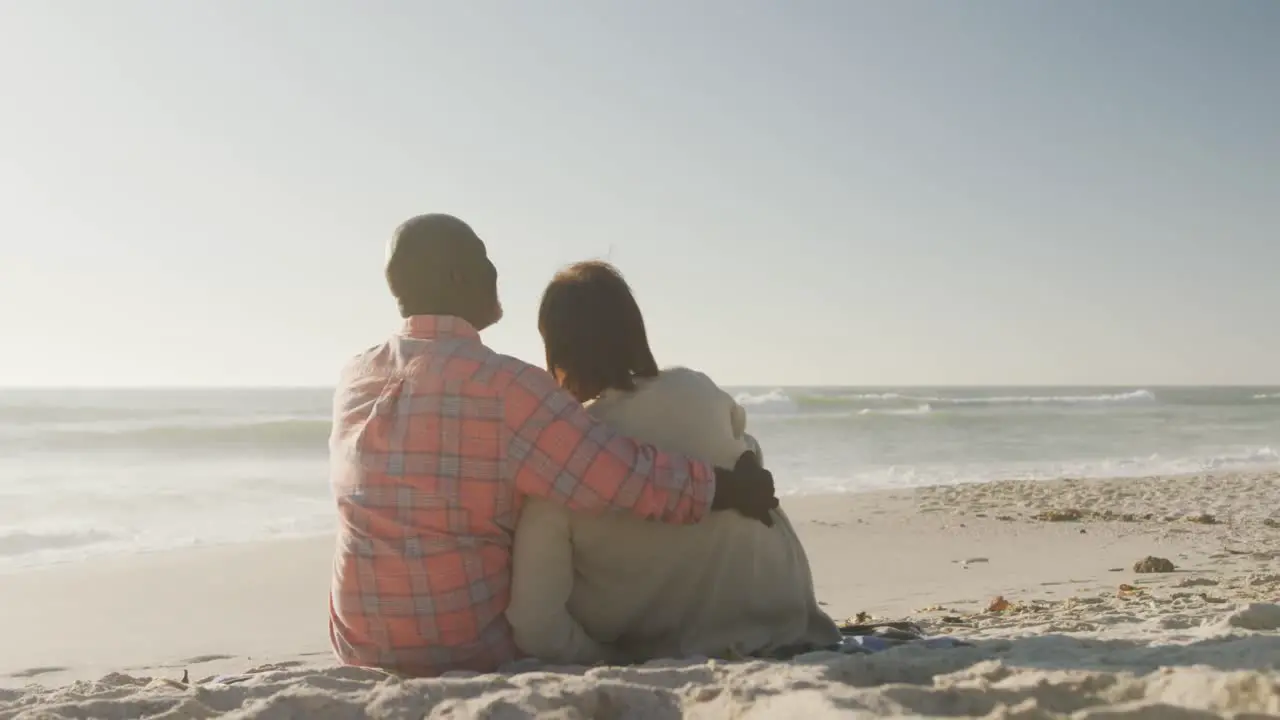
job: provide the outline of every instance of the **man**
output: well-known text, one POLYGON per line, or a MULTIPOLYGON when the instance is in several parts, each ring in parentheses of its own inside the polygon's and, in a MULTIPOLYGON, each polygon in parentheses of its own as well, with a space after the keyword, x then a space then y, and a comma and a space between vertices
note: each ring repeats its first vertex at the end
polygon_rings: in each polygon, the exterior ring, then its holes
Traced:
POLYGON ((583 512, 622 508, 638 516, 674 523, 698 522, 710 509, 733 509, 766 522, 777 503, 771 475, 745 455, 733 472, 660 451, 622 436, 594 419, 545 371, 486 348, 477 333, 501 318, 496 272, 483 243, 466 223, 449 215, 416 216, 399 227, 388 250, 386 277, 405 323, 398 335, 356 357, 344 372, 336 392, 331 444, 332 483, 341 519, 330 600, 330 636, 340 661, 415 675, 433 675, 456 669, 490 672, 518 655, 504 612, 510 599, 512 537, 524 495, 543 497, 583 512))

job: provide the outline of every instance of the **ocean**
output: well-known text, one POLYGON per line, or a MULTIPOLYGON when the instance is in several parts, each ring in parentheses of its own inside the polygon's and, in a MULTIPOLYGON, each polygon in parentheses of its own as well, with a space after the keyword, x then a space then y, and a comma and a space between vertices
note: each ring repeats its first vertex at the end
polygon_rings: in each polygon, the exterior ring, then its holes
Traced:
MULTIPOLYGON (((327 389, 246 390, 0 390, 0 570, 71 561, 86 557, 327 533, 334 527, 326 458, 331 394, 327 389)), ((729 388, 749 412, 749 430, 760 440, 781 494, 843 493, 934 484, 1069 477, 1125 477, 1245 470, 1280 470, 1280 388, 938 388, 729 388)))

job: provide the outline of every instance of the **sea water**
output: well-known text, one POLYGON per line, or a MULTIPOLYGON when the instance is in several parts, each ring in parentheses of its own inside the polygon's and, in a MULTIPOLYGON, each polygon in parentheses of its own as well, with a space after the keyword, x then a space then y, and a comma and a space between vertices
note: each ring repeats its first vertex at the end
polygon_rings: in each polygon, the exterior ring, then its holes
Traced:
MULTIPOLYGON (((0 570, 113 554, 326 533, 335 527, 326 459, 332 397, 328 389, 278 389, 274 390, 0 390, 0 570)), ((842 493, 946 483, 1067 477, 1125 477, 1231 471, 1280 470, 1280 388, 932 388, 729 388, 749 413, 748 429, 759 438, 781 494, 842 493)))

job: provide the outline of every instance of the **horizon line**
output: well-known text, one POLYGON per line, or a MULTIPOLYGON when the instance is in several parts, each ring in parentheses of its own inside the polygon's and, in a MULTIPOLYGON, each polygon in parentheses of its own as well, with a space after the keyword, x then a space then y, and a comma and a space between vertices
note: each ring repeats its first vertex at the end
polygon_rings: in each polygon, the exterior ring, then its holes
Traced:
MULTIPOLYGON (((808 383, 798 384, 776 383, 725 383, 720 387, 733 388, 765 388, 769 389, 806 388, 900 389, 907 388, 933 389, 962 388, 1023 389, 1050 388, 1139 389, 1238 388, 1280 388, 1280 383, 1038 383, 998 384, 972 383, 878 383, 860 384, 838 383, 808 383)), ((62 385, 0 385, 0 391, 78 391, 101 390, 136 391, 194 390, 334 390, 335 385, 281 385, 261 384, 229 385, 217 384, 195 385, 180 384, 146 385, 94 385, 84 384, 62 385)))

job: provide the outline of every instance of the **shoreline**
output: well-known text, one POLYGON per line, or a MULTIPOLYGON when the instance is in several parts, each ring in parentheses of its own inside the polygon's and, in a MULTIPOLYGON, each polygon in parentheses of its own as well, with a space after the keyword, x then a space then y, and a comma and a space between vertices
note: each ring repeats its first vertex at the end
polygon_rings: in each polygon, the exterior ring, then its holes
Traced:
MULTIPOLYGON (((1280 482, 1280 467, 1261 466, 1253 468, 1174 473, 1158 475, 1038 478, 1017 478, 921 485, 910 485, 894 488, 847 489, 840 491, 780 491, 779 499, 787 503, 823 505, 831 501, 838 503, 849 497, 888 496, 925 492, 941 496, 956 492, 967 494, 963 489, 1008 484, 1017 484, 1053 486, 1057 484, 1123 483, 1231 480, 1238 477, 1269 476, 1280 482)), ((0 562, 0 578, 26 573, 58 568, 69 568, 88 563, 112 563, 178 553, 191 553, 277 543, 286 543, 332 537, 331 532, 280 533, 267 537, 246 537, 242 539, 206 542, 196 541, 180 546, 142 548, 134 550, 110 550, 28 564, 0 562)))
POLYGON ((267 546, 279 543, 289 543, 327 538, 333 539, 333 532, 309 532, 303 533, 215 542, 194 542, 188 545, 165 547, 144 548, 126 551, 106 551, 26 565, 0 563, 0 579, 16 575, 68 568, 94 564, 128 564, 134 559, 140 560, 162 556, 192 553, 196 554, 254 546, 267 546))
MULTIPOLYGON (((763 688, 796 685, 785 694, 820 718, 845 696, 891 709, 877 677, 910 683, 920 702, 896 708, 901 712, 924 712, 945 692, 934 684, 1026 682, 1038 677, 1042 688, 1008 691, 1034 699, 1052 684, 1085 682, 1071 673, 1089 673, 1093 684, 1144 682, 1142 692, 1159 694, 1159 666, 1207 665, 1177 671, 1180 692, 1213 696, 1211 666, 1274 685, 1274 712, 1280 712, 1280 474, 1221 473, 1121 480, 1008 481, 782 499, 809 554, 819 601, 836 620, 860 615, 910 621, 974 643, 974 647, 942 651, 902 648, 870 656, 805 657, 789 663, 662 660, 641 668, 549 669, 536 673, 499 676, 485 684, 463 678, 406 682, 399 693, 449 686, 471 708, 499 701, 501 685, 515 709, 560 698, 574 707, 604 694, 628 693, 660 676, 678 685, 653 690, 685 713, 700 708, 712 718, 731 700, 736 712, 792 712, 762 695, 763 688), (1139 574, 1132 567, 1147 555, 1171 560, 1174 573, 1139 574), (724 696, 723 688, 759 688, 749 702, 737 691, 724 696), (1009 607, 989 611, 998 595, 1009 607), (614 678, 633 690, 609 689, 614 678)), ((249 699, 343 686, 342 699, 326 694, 326 703, 372 702, 387 691, 371 671, 334 668, 326 634, 331 535, 206 546, 18 570, 4 575, 0 594, 0 718, 13 717, 9 702, 25 708, 53 707, 72 682, 107 680, 80 686, 74 694, 113 692, 114 703, 142 702, 120 688, 139 683, 136 695, 191 700, 191 693, 222 692, 219 685, 173 685, 187 671, 193 680, 254 670, 251 679, 229 687, 249 699)))

